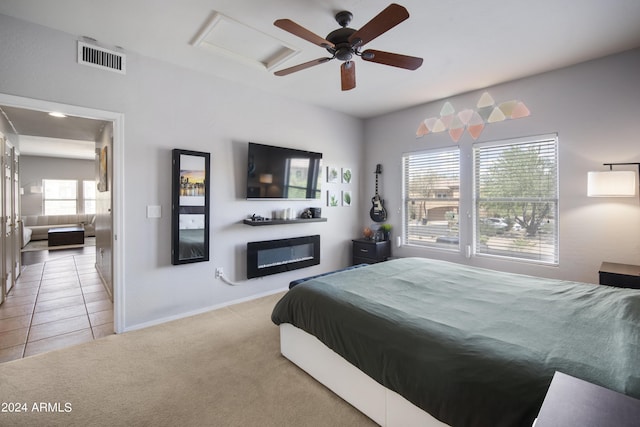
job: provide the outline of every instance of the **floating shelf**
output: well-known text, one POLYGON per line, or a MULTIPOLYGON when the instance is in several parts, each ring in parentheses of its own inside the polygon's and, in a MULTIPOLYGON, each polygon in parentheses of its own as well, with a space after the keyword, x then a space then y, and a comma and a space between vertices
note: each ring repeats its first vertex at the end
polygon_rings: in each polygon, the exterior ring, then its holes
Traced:
POLYGON ((309 219, 301 218, 289 220, 280 219, 276 219, 260 221, 254 221, 250 219, 244 219, 243 223, 247 225, 254 226, 278 225, 285 224, 301 223, 320 222, 326 222, 328 218, 307 218, 309 219))

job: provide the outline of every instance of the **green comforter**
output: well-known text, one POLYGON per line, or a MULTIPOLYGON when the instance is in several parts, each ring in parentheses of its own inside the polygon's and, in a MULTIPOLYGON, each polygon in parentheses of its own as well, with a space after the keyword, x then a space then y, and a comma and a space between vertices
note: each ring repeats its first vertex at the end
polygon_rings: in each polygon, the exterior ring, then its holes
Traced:
POLYGON ((555 370, 640 398, 640 291, 511 274, 421 258, 404 258, 317 278, 295 286, 277 304, 271 317, 275 324, 290 323, 318 337, 323 343, 385 387, 395 391, 440 420, 452 426, 532 426, 555 370))

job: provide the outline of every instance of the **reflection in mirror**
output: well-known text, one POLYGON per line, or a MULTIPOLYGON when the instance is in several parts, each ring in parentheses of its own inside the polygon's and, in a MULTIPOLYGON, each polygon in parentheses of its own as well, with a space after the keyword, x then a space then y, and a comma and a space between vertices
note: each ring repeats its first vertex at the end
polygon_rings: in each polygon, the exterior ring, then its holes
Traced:
POLYGON ((185 260, 201 258, 204 256, 204 245, 205 237, 204 220, 204 215, 198 214, 179 214, 179 260, 185 260))

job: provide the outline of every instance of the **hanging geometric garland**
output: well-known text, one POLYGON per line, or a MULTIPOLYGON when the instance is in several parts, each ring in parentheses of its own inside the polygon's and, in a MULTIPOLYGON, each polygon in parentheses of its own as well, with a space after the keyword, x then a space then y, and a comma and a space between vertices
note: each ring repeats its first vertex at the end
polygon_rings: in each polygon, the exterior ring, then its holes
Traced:
POLYGON ((509 119, 515 119, 529 116, 530 112, 523 102, 515 100, 507 101, 497 105, 488 92, 484 92, 477 103, 475 110, 471 109, 464 109, 456 113, 455 109, 451 103, 447 101, 443 106, 440 112, 440 117, 427 118, 421 122, 416 132, 416 137, 421 137, 427 134, 448 131, 450 136, 454 142, 458 142, 466 130, 474 140, 478 139, 486 124, 499 122, 509 119))

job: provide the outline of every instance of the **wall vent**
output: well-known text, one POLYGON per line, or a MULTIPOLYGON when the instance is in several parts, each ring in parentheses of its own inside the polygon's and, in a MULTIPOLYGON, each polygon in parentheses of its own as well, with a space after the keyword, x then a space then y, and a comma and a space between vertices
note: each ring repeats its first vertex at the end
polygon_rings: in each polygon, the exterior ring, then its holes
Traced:
POLYGON ((78 63, 89 66, 116 72, 123 74, 126 74, 126 56, 122 53, 103 48, 80 41, 78 41, 78 63))

